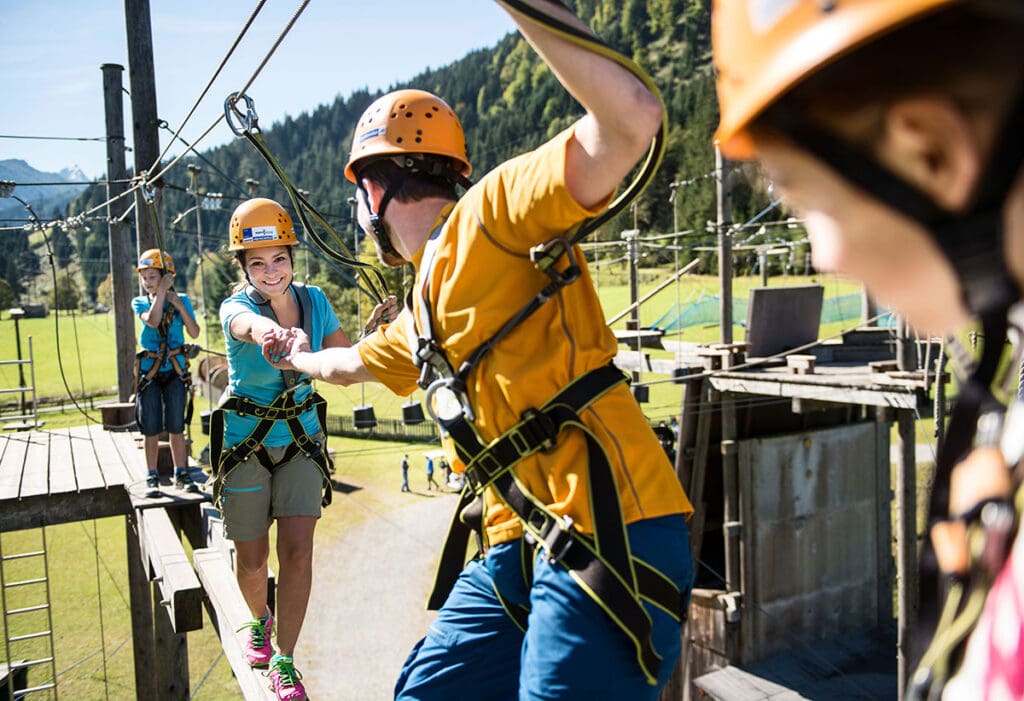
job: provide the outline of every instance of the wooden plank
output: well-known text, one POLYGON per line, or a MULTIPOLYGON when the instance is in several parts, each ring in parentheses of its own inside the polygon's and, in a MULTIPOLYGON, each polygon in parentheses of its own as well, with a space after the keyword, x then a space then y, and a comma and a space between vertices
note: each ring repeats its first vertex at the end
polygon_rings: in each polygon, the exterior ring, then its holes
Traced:
POLYGON ((77 492, 78 487, 75 475, 75 464, 69 432, 66 428, 49 431, 50 436, 49 477, 49 494, 72 493, 77 492))
POLYGON ((17 499, 19 495, 26 454, 31 434, 26 432, 21 434, 0 436, 0 440, 4 440, 4 447, 2 459, 0 459, 0 502, 17 499))
POLYGON ((118 432, 104 431, 103 433, 111 442, 129 473, 132 477, 145 476, 146 470, 145 456, 141 435, 137 432, 118 432))
POLYGON ((201 602, 202 596, 199 582, 166 510, 160 509, 151 509, 146 511, 135 511, 139 530, 142 562, 151 568, 162 595, 162 603, 166 606, 171 617, 171 624, 176 634, 202 628, 201 602))
POLYGON ((124 489, 91 489, 81 492, 68 492, 51 495, 42 494, 19 500, 10 500, 0 503, 0 531, 4 532, 39 527, 43 525, 56 525, 94 519, 125 515, 131 512, 130 503, 124 489))
POLYGON ((22 499, 30 497, 48 494, 49 489, 48 470, 50 447, 50 434, 46 432, 30 432, 29 437, 29 443, 26 455, 19 496, 22 499))
POLYGON ((141 475, 137 470, 137 462, 133 460, 128 460, 123 452, 115 442, 114 437, 129 434, 115 434, 105 431, 101 427, 93 425, 90 429, 90 433, 103 476, 104 482, 107 486, 122 485, 130 485, 145 478, 145 467, 142 468, 141 475))
POLYGON ((697 687, 715 701, 800 701, 805 698, 797 693, 784 687, 732 666, 728 666, 722 669, 714 671, 697 678, 694 682, 697 687))
POLYGON ((261 672, 250 667, 244 656, 245 640, 236 630, 251 619, 251 613, 236 583, 235 577, 224 554, 216 548, 196 549, 193 554, 195 569, 204 588, 208 613, 213 621, 225 655, 238 682, 244 698, 248 701, 270 701, 275 698, 261 672))
MULTIPOLYGON (((836 383, 828 384, 787 382, 781 379, 773 379, 763 376, 737 377, 733 376, 711 375, 710 380, 715 389, 724 392, 779 397, 811 399, 842 404, 857 404, 905 409, 916 409, 918 405, 918 392, 907 389, 878 390, 867 387, 851 387, 836 383)), ((813 375, 788 376, 790 380, 796 377, 805 378, 818 377, 813 375)))
POLYGON ((69 429, 69 439, 71 446, 71 451, 74 458, 75 477, 79 490, 86 490, 102 488, 106 487, 100 467, 91 435, 87 426, 79 426, 69 429))

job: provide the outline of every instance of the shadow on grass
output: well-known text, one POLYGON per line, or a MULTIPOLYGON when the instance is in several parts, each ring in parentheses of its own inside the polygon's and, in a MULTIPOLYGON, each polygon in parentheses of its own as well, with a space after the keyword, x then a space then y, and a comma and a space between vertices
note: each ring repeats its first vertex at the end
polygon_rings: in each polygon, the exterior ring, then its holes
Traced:
POLYGON ((348 494, 360 491, 364 488, 362 487, 341 482, 336 479, 332 479, 331 483, 333 491, 348 494))

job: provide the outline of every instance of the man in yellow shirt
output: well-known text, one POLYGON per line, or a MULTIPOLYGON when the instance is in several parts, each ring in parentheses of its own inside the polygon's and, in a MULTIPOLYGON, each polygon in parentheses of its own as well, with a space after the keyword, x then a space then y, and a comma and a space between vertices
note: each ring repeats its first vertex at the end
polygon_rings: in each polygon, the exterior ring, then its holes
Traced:
MULTIPOLYGON (((480 520, 483 552, 432 597, 442 606, 426 637, 414 649, 397 681, 397 699, 502 698, 656 699, 675 665, 693 572, 685 520, 693 510, 660 444, 612 360, 617 350, 580 251, 561 244, 574 226, 606 209, 617 186, 647 150, 662 120, 662 104, 628 69, 563 38, 517 9, 509 10, 521 32, 586 111, 582 118, 536 150, 504 163, 472 186, 461 124, 451 108, 434 94, 402 89, 380 98, 365 111, 356 128, 346 176, 357 185, 359 223, 375 241, 381 261, 393 267, 411 261, 417 271, 409 307, 353 348, 308 353, 300 331, 265 338, 266 357, 286 356, 277 363, 337 384, 376 380, 402 396, 428 384, 428 408, 442 424, 449 461, 483 500, 480 520), (550 269, 537 267, 530 250, 546 245, 562 253, 550 269), (523 311, 546 288, 534 310, 523 311), (460 199, 455 187, 469 187, 460 199)), ((558 4, 536 0, 524 4, 589 35, 590 29, 558 4)), ((456 540, 449 552, 464 556, 465 542, 456 540)))

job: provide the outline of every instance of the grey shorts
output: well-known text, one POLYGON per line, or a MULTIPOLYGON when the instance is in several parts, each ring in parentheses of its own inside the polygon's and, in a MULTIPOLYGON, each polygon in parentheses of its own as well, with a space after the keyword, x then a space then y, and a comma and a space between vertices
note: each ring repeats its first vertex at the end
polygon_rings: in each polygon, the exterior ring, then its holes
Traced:
MULTIPOLYGON (((272 475, 254 455, 231 470, 224 482, 221 507, 226 537, 232 540, 244 542, 261 538, 267 533, 273 518, 296 516, 320 516, 324 482, 322 473, 315 463, 300 452, 292 461, 278 465, 272 475)), ((263 447, 275 463, 283 457, 286 447, 263 447)), ((313 437, 324 446, 326 440, 322 433, 313 437)))

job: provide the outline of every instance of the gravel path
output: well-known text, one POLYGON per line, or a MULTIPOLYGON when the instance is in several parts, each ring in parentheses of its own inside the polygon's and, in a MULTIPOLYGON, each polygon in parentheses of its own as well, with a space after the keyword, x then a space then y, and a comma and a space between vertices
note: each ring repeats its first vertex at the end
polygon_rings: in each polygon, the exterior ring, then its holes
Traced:
POLYGON ((456 493, 412 493, 399 496, 374 494, 372 487, 336 495, 331 508, 366 509, 371 515, 332 541, 317 540, 314 561, 314 579, 309 608, 295 656, 311 698, 321 701, 371 701, 393 699, 393 687, 399 671, 413 645, 424 635, 435 614, 424 609, 435 571, 435 565, 457 497, 456 493), (397 501, 396 507, 381 506, 397 501))

